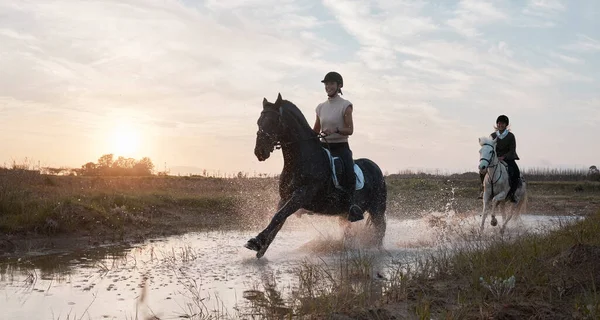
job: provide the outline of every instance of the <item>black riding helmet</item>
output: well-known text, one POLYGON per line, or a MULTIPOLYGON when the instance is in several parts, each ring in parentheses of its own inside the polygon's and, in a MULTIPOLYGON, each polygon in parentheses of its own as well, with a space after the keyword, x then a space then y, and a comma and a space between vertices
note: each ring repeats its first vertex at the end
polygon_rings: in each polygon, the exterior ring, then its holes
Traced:
POLYGON ((343 80, 342 76, 338 73, 334 71, 331 71, 326 74, 324 78, 321 82, 323 83, 330 82, 335 82, 338 84, 339 88, 338 90, 341 95, 341 89, 343 86, 343 80))
POLYGON ((509 118, 505 115, 501 115, 497 118, 496 123, 497 123, 501 122, 506 124, 508 127, 509 123, 509 118))

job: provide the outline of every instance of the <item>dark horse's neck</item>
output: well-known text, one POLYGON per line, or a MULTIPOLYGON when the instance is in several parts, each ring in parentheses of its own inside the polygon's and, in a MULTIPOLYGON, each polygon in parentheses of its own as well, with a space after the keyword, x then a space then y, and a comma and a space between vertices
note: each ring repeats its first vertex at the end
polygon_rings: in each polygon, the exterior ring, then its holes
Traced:
POLYGON ((283 126, 282 147, 282 151, 284 159, 284 168, 302 167, 310 164, 309 162, 316 156, 322 156, 321 147, 317 134, 311 128, 301 111, 291 102, 284 100, 280 109, 281 115, 281 121, 283 126))

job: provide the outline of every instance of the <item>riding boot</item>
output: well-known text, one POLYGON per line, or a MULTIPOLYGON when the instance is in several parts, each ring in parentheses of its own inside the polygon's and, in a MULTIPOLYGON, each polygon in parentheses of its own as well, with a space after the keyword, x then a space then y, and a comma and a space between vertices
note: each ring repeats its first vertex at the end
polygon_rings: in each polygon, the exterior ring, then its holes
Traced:
POLYGON ((364 217, 363 210, 358 205, 354 203, 354 192, 348 192, 347 195, 348 200, 349 208, 348 220, 351 222, 359 221, 363 219, 364 219, 364 217))
POLYGON ((355 203, 354 199, 356 183, 356 176, 354 170, 354 164, 353 160, 352 153, 349 149, 345 149, 343 154, 344 170, 344 179, 343 187, 345 191, 346 195, 347 204, 349 209, 348 214, 348 220, 351 222, 359 221, 364 219, 363 209, 355 203))

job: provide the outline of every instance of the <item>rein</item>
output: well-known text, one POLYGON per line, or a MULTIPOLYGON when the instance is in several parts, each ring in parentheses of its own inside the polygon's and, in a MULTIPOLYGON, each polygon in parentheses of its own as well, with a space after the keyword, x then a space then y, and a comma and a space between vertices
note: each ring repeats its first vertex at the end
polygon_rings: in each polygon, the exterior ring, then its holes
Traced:
POLYGON ((489 168, 494 168, 492 175, 490 179, 491 187, 491 191, 492 197, 494 194, 494 184, 496 184, 502 177, 502 169, 500 172, 499 176, 494 183, 494 178, 499 162, 493 165, 491 161, 495 155, 496 154, 495 147, 492 145, 486 143, 482 145, 486 145, 492 147, 493 149, 490 159, 482 158, 480 158, 480 161, 485 161, 489 164, 487 169, 489 173, 489 168))
MULTIPOLYGON (((258 132, 263 134, 270 138, 274 142, 273 147, 274 145, 274 149, 280 149, 284 146, 292 145, 293 144, 304 141, 308 141, 310 140, 324 138, 325 136, 321 134, 318 134, 312 137, 286 142, 281 142, 279 138, 279 137, 265 131, 261 128, 260 127, 258 132)), ((279 119, 279 123, 281 126, 281 108, 280 106, 279 111, 268 109, 262 111, 261 114, 266 113, 276 113, 279 119)))

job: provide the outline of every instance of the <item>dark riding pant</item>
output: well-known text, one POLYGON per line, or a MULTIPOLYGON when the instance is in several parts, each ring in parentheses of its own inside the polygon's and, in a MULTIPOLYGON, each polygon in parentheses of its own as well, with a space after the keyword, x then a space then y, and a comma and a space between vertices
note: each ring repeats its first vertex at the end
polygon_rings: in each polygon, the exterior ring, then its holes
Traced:
POLYGON ((517 165, 515 160, 503 160, 507 163, 508 167, 509 179, 510 188, 509 195, 513 195, 516 190, 517 189, 520 177, 520 171, 518 166, 517 165))
POLYGON ((342 160, 343 166, 343 172, 342 177, 338 177, 340 180, 340 184, 344 190, 347 198, 345 199, 350 207, 353 203, 354 193, 355 189, 356 177, 354 172, 354 168, 353 155, 351 151, 347 142, 343 142, 341 143, 322 143, 323 147, 329 150, 334 157, 338 157, 342 160))

